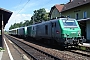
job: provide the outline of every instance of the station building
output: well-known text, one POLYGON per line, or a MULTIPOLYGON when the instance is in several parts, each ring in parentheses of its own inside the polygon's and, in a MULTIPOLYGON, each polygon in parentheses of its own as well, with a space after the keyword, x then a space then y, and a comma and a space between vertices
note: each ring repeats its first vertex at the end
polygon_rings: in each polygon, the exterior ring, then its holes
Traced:
MULTIPOLYGON (((61 17, 61 16, 66 16, 71 18, 75 18, 78 21, 79 24, 81 29, 82 36, 84 36, 87 39, 87 41, 90 41, 90 0, 71 0, 68 3, 64 4, 63 8, 59 8, 59 9, 54 8, 52 7, 51 10, 50 10, 51 12, 50 13, 51 15, 50 14, 51 18, 53 18, 53 16, 56 17, 59 17, 55 15, 55 16, 54 15, 53 13, 57 13, 57 11, 54 11, 55 9, 59 11, 60 9, 62 10, 59 12, 58 13, 60 13, 60 15, 59 15, 61 17), (52 12, 53 10, 54 12, 52 12), (53 14, 53 16, 52 15, 53 14), (53 8, 53 9, 52 9, 53 8)), ((58 15, 58 14, 57 15, 58 15)))

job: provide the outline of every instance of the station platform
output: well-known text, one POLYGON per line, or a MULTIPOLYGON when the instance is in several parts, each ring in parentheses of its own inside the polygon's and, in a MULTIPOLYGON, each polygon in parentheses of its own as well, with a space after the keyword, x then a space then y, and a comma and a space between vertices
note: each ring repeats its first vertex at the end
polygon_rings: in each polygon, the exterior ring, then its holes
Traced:
POLYGON ((90 43, 83 43, 83 45, 81 44, 78 45, 86 47, 90 48, 90 43))
POLYGON ((20 49, 14 44, 6 37, 4 35, 4 49, 6 50, 0 51, 0 60, 30 60, 21 49, 20 49))
POLYGON ((83 43, 84 46, 90 47, 90 43, 83 43))

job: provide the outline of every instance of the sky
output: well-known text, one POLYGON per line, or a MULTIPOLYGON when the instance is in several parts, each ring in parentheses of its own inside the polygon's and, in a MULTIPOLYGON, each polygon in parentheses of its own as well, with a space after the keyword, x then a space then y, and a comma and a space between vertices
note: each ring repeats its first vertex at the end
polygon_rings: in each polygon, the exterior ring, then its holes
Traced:
POLYGON ((31 20, 31 16, 33 15, 33 11, 36 10, 37 10, 41 8, 45 8, 47 12, 50 12, 51 7, 52 7, 57 4, 64 4, 69 2, 69 0, 1 0, 0 3, 0 8, 4 8, 5 9, 13 12, 13 13, 10 18, 4 29, 7 30, 9 30, 9 27, 15 23, 25 22, 25 20, 31 20))

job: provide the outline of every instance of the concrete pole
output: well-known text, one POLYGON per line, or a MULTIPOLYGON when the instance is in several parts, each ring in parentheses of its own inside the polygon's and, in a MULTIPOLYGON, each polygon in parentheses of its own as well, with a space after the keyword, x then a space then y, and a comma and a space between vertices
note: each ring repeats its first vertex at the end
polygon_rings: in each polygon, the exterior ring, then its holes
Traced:
POLYGON ((1 29, 2 35, 2 48, 4 48, 4 28, 3 30, 4 26, 3 15, 3 11, 2 14, 2 31, 1 29))

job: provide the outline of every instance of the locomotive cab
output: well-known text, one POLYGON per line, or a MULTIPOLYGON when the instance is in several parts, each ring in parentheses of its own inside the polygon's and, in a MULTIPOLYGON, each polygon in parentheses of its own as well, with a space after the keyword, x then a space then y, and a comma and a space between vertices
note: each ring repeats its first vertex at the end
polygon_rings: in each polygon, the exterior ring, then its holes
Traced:
POLYGON ((74 45, 83 44, 81 43, 85 42, 85 38, 81 36, 81 30, 79 26, 77 21, 74 19, 68 18, 63 19, 59 20, 61 27, 61 32, 62 30, 61 35, 61 36, 64 40, 64 43, 70 45, 74 45))

